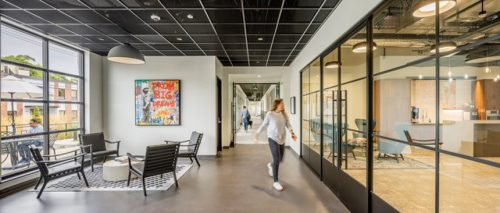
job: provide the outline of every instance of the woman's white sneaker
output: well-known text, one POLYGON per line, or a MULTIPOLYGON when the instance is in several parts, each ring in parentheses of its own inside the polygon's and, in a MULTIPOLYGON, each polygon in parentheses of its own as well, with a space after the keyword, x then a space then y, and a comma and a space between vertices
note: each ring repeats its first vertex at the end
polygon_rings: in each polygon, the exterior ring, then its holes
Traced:
POLYGON ((273 184, 273 188, 278 191, 283 191, 283 186, 278 182, 274 182, 273 184))
POLYGON ((273 174, 272 167, 271 163, 269 163, 267 164, 268 170, 268 172, 269 176, 273 177, 273 174))

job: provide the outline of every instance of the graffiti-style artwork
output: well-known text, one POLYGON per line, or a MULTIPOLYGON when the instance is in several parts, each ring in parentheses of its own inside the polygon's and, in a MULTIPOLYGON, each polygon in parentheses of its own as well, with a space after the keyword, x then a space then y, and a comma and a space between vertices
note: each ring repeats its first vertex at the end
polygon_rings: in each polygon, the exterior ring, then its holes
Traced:
POLYGON ((139 126, 175 126, 180 125, 180 80, 135 80, 135 123, 139 126))

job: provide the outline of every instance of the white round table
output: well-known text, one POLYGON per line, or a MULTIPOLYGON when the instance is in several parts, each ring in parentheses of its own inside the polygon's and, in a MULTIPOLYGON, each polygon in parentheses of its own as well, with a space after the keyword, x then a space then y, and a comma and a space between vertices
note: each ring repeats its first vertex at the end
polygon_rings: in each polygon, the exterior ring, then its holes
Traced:
MULTIPOLYGON (((119 181, 126 180, 128 179, 129 167, 128 161, 123 162, 112 160, 110 161, 106 161, 103 165, 103 179, 107 181, 119 181)), ((136 167, 141 164, 143 164, 141 162, 133 161, 132 160, 132 165, 136 165, 136 167)), ((135 177, 136 176, 132 174, 134 179, 135 177)))

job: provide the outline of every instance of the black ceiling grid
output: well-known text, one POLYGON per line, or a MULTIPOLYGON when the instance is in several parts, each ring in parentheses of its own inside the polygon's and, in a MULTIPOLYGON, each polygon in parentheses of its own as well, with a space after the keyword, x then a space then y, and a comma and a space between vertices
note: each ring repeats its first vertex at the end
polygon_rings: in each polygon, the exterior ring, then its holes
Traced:
POLYGON ((102 55, 106 55, 111 48, 121 43, 129 43, 147 56, 164 55, 204 55, 216 56, 224 66, 288 66, 300 52, 324 21, 341 0, 0 0, 0 15, 19 23, 102 55), (150 18, 154 14, 160 16, 161 20, 155 21, 150 18))
MULTIPOLYGON (((307 27, 306 28, 294 47, 288 56, 283 64, 283 66, 288 65, 292 62, 290 60, 290 63, 286 63, 289 61, 290 57, 295 51, 298 44, 303 38, 306 33, 311 25, 314 21, 320 12, 323 7, 327 2, 327 0, 323 0, 323 2, 317 11, 307 27)), ((323 18, 326 19, 326 18, 327 17, 323 18)), ((315 32, 317 30, 316 28, 315 32)), ((307 40, 309 40, 308 38, 307 40)))
MULTIPOLYGON (((224 46, 224 45, 221 40, 219 35, 216 30, 210 17, 207 12, 205 7, 202 1, 203 0, 198 0, 202 9, 206 16, 212 28, 216 35, 217 40, 220 44, 225 56, 226 56, 231 67, 233 64, 224 46)), ((213 54, 214 55, 218 55, 215 51, 213 54)))

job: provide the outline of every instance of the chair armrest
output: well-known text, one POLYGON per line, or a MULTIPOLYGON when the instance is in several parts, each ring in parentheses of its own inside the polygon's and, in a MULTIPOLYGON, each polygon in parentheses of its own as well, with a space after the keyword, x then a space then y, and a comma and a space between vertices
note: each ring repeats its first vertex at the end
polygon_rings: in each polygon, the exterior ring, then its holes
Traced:
POLYGON ((129 160, 140 161, 144 161, 144 157, 144 156, 135 155, 135 156, 130 153, 127 153, 127 157, 128 155, 129 160), (136 157, 142 157, 143 159, 139 159, 136 157))
MULTIPOLYGON (((433 139, 411 139, 415 142, 413 143, 424 145, 435 145, 435 141, 437 140, 433 139)), ((440 145, 444 143, 440 141, 437 143, 440 144, 440 145)))
POLYGON ((106 143, 114 144, 122 142, 120 140, 116 141, 105 140, 106 143))
POLYGON ((54 160, 48 160, 38 161, 38 163, 49 164, 53 164, 67 161, 76 159, 80 157, 83 157, 84 159, 85 154, 82 153, 74 156, 67 157, 62 159, 54 160))
POLYGON ((168 143, 166 144, 173 143, 177 143, 177 144, 189 142, 191 140, 179 141, 171 141, 165 140, 164 142, 168 143))
POLYGON ((187 145, 178 145, 181 147, 187 147, 192 146, 196 146, 199 144, 189 144, 187 145))

